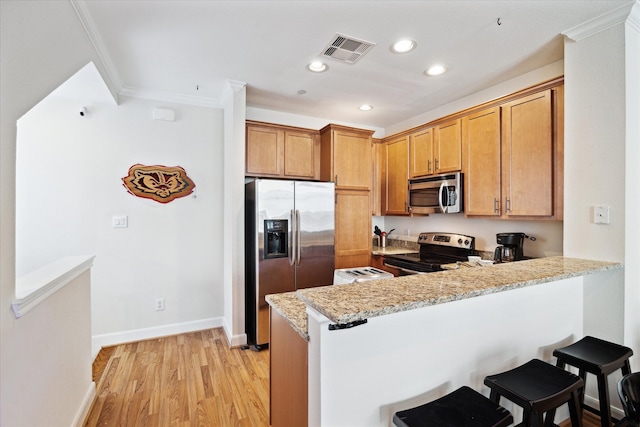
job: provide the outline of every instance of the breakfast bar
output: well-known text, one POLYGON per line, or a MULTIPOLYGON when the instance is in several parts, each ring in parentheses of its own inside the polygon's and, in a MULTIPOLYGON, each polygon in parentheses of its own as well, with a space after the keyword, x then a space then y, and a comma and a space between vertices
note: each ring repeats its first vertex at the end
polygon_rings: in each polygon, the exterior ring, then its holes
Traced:
MULTIPOLYGON (((532 358, 550 361, 553 349, 575 341, 583 336, 583 276, 622 269, 622 264, 560 257, 550 257, 484 267, 468 268, 344 285, 308 289, 266 297, 269 304, 308 344, 308 418, 310 426, 388 426, 394 412, 426 403, 465 384, 487 395, 483 382, 485 376, 514 367, 532 358)), ((519 408, 507 407, 519 419, 519 408)), ((558 411, 557 420, 564 417, 563 411, 558 411)))

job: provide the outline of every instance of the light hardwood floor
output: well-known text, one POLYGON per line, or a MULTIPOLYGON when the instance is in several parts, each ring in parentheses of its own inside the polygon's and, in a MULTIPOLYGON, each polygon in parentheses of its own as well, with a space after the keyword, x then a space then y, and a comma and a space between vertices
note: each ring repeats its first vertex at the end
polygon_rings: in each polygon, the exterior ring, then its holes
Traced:
MULTIPOLYGON (((88 427, 101 426, 138 426, 161 427, 168 426, 237 427, 269 426, 269 350, 258 352, 236 348, 230 350, 222 329, 214 329, 116 346, 109 349, 111 355, 98 382, 96 399, 84 425, 88 427)), ((599 418, 585 411, 583 419, 584 427, 600 427, 599 418)), ((568 419, 559 427, 570 427, 568 419)))
POLYGON ((224 333, 220 328, 116 346, 97 386, 97 397, 84 425, 89 427, 98 426, 208 426, 269 426, 269 351, 256 352, 237 348, 229 349, 224 333))

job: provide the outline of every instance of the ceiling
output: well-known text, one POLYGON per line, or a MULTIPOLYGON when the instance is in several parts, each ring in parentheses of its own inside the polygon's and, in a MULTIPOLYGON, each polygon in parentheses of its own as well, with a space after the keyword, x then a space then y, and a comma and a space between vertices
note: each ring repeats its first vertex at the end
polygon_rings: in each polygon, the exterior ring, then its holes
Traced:
POLYGON ((198 105, 218 106, 228 79, 247 83, 247 106, 376 127, 387 127, 563 58, 563 32, 616 9, 633 5, 633 0, 601 1, 597 0, 493 1, 485 0, 449 1, 217 1, 159 0, 153 1, 71 0, 84 22, 109 70, 110 78, 120 94, 198 105), (337 32, 376 44, 353 65, 327 58, 328 71, 313 74, 305 66, 317 58, 337 32), (405 54, 393 54, 389 45, 403 36, 417 41, 417 49, 405 54), (423 71, 434 63, 444 63, 450 70, 442 76, 428 78, 423 71), (372 111, 362 112, 358 107, 364 103, 373 105, 372 111))

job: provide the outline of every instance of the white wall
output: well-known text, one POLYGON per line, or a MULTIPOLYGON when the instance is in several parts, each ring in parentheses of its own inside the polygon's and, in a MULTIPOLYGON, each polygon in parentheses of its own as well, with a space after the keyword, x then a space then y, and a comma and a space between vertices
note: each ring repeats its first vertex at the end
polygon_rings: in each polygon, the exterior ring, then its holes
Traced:
MULTIPOLYGON (((625 70, 624 25, 620 24, 575 42, 568 40, 565 44, 565 171, 565 256, 625 262, 625 185, 631 185, 625 182, 625 70), (607 225, 593 224, 590 208, 595 205, 609 205, 611 223, 607 225)), ((606 279, 588 278, 585 282, 585 333, 618 342, 624 342, 624 274, 610 273, 606 279)))
POLYGON ((132 98, 123 97, 119 106, 103 105, 87 105, 88 113, 84 118, 79 115, 77 101, 47 98, 19 121, 17 168, 17 217, 16 256, 18 276, 63 256, 91 253, 97 255, 93 271, 92 314, 93 334, 101 345, 122 341, 125 333, 126 340, 148 336, 144 329, 155 328, 151 336, 157 336, 163 326, 204 321, 204 327, 220 324, 223 311, 222 257, 224 252, 222 236, 222 156, 223 112, 219 109, 164 104, 132 98), (120 179, 127 175, 129 167, 138 163, 149 165, 182 166, 197 187, 192 195, 164 204, 130 195, 120 179), (152 109, 159 106, 176 111, 176 122, 152 121, 152 109), (128 228, 112 228, 112 215, 128 215, 128 228), (155 311, 156 298, 165 298, 165 311, 155 311))
MULTIPOLYGON (((69 343, 50 333, 50 328, 67 331, 88 327, 88 313, 68 309, 80 299, 89 297, 86 293, 70 284, 65 290, 73 291, 66 299, 65 294, 55 295, 20 319, 15 319, 9 304, 15 298, 15 149, 17 120, 55 88, 92 60, 103 71, 98 58, 69 2, 46 2, 2 1, 0 5, 0 113, 0 303, 0 410, 0 425, 7 427, 20 427, 26 425, 70 425, 81 404, 78 400, 78 393, 83 394, 90 382, 89 360, 70 357, 64 366, 52 366, 44 360, 43 351, 59 354, 70 351, 84 358, 90 345, 89 339, 69 333, 69 343), (74 381, 64 384, 65 393, 60 393, 58 372, 74 381), (52 317, 62 323, 51 323, 52 317)), ((88 278, 84 276, 81 282, 88 292, 88 278)), ((88 304, 78 305, 78 310, 87 310, 88 304)))
MULTIPOLYGON (((626 226, 625 259, 626 263, 625 276, 625 300, 624 311, 625 315, 624 332, 624 339, 625 343, 640 352, 640 297, 640 265, 637 261, 640 257, 640 247, 637 243, 640 239, 640 222, 637 218, 640 207, 640 194, 637 183, 640 183, 640 168, 637 167, 640 160, 640 144, 638 140, 640 133, 640 1, 636 3, 625 26, 625 32, 626 108, 626 180, 625 192, 626 198, 626 214, 627 222, 626 226)), ((634 364, 635 370, 640 370, 640 361, 634 364)))
POLYGON ((223 98, 224 110, 224 241, 225 248, 224 257, 224 327, 230 346, 246 344, 244 298, 245 277, 244 248, 244 193, 246 98, 246 83, 235 81, 227 81, 227 87, 223 98))

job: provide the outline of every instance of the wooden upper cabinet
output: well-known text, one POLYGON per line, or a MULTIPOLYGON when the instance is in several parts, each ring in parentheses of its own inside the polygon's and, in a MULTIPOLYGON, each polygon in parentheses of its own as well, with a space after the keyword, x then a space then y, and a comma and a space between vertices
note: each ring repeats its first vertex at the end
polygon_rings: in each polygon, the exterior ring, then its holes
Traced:
POLYGON ((409 177, 412 178, 434 174, 433 140, 434 128, 428 128, 412 133, 409 137, 409 177))
POLYGON ((501 134, 500 107, 495 107, 468 115, 462 118, 462 144, 463 164, 462 171, 464 175, 464 211, 466 215, 500 216, 501 184, 501 134))
POLYGON ((304 179, 319 179, 320 165, 320 140, 318 131, 281 126, 247 122, 246 129, 246 175, 253 176, 304 179))
POLYGON ((435 128, 434 143, 434 153, 435 173, 439 174, 456 171, 460 171, 462 162, 461 157, 461 119, 456 119, 449 122, 443 123, 439 125, 435 128))
POLYGON ((319 134, 315 132, 287 131, 286 129, 284 139, 284 176, 289 177, 303 177, 313 179, 319 176, 319 134))
POLYGON ((462 119, 463 163, 465 204, 464 211, 466 216, 491 216, 506 219, 562 219, 563 173, 563 85, 522 97, 495 107, 473 113, 462 119))
POLYGON ((358 129, 335 125, 331 124, 320 130, 321 140, 321 181, 335 181, 336 189, 347 188, 365 190, 371 190, 372 186, 372 131, 358 129))
POLYGON ((554 149, 551 90, 546 90, 502 105, 502 154, 503 162, 502 169, 504 214, 509 217, 524 216, 551 216, 555 213, 553 209, 554 177, 554 149))
POLYGON ((283 152, 281 147, 284 136, 284 130, 269 126, 260 126, 247 124, 246 129, 246 174, 258 176, 280 176, 283 163, 283 152))
POLYGON ((409 176, 408 172, 409 160, 409 141, 408 137, 405 136, 386 142, 386 176, 385 197, 382 198, 385 202, 384 211, 384 215, 404 215, 408 214, 408 180, 409 176))

